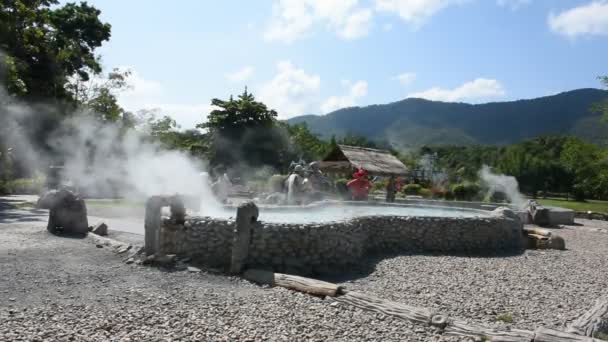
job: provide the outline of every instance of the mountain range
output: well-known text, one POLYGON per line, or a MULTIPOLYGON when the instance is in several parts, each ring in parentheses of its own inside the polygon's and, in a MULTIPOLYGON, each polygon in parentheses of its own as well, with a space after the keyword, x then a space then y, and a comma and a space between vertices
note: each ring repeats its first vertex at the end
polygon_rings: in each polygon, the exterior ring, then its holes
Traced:
POLYGON ((508 144, 543 135, 572 135, 580 137, 587 141, 604 145, 608 142, 608 123, 601 120, 601 115, 591 110, 593 105, 608 98, 608 91, 598 89, 586 88, 564 92, 555 95, 523 100, 477 104, 443 102, 414 98, 410 98, 387 104, 345 108, 323 115, 304 115, 288 119, 289 124, 306 123, 311 132, 326 138, 351 134, 363 136, 371 140, 391 143, 394 148, 405 148, 425 145, 508 144))

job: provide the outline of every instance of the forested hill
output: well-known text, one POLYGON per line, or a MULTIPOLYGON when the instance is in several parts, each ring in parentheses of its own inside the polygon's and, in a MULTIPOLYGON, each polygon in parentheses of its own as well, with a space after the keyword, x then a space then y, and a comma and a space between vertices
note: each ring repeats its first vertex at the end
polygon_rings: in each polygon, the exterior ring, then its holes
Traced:
POLYGON ((290 124, 306 122, 311 131, 324 137, 352 134, 361 135, 373 140, 390 142, 394 147, 453 144, 507 144, 542 135, 559 134, 575 135, 591 142, 605 144, 608 137, 608 124, 600 121, 601 115, 590 110, 593 104, 608 97, 608 91, 596 89, 579 89, 555 95, 519 101, 480 104, 450 103, 411 98, 389 104, 341 109, 323 116, 307 115, 289 119, 290 124))

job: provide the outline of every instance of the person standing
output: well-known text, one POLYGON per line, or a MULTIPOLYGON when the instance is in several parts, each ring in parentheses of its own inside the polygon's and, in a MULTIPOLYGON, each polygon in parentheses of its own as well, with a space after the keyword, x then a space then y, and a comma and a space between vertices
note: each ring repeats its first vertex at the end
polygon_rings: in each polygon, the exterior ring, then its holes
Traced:
POLYGON ((368 198, 369 192, 371 189, 371 184, 367 177, 367 173, 362 169, 361 169, 353 175, 354 179, 348 182, 347 185, 351 193, 352 199, 354 201, 366 201, 368 198))

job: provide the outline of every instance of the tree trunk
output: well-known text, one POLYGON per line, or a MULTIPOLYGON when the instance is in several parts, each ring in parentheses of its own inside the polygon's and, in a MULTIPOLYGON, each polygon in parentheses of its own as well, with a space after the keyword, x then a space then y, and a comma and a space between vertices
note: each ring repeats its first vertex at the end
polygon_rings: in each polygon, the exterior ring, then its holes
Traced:
POLYGON ((278 286, 314 295, 336 297, 340 290, 339 286, 335 284, 309 278, 285 274, 276 273, 269 271, 251 269, 244 272, 244 278, 257 283, 272 286, 278 286))
POLYGON ((463 321, 455 320, 449 322, 444 332, 446 336, 469 337, 479 338, 483 340, 510 342, 528 342, 533 341, 534 336, 534 332, 525 330, 514 329, 508 330, 498 330, 479 325, 469 324, 463 321))
POLYGON ((602 341, 590 337, 577 335, 569 333, 551 329, 540 327, 535 332, 533 341, 536 342, 602 342, 602 341))
POLYGON ((399 303, 386 300, 354 291, 348 291, 347 293, 336 298, 337 301, 347 303, 365 310, 381 313, 388 315, 397 317, 401 319, 420 324, 431 325, 434 314, 430 309, 414 307, 399 303))
POLYGON ((595 305, 572 323, 566 331, 572 333, 592 337, 597 337, 599 333, 608 334, 608 297, 604 297, 597 300, 595 305))

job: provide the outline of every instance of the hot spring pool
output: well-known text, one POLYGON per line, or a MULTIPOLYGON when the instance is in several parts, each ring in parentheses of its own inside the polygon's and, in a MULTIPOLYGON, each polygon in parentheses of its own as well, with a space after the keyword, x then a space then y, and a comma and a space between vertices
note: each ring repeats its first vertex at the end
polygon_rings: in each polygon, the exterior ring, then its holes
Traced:
MULTIPOLYGON (((295 224, 320 223, 349 220, 353 218, 371 216, 399 216, 436 217, 470 218, 475 217, 488 217, 490 213, 480 210, 441 207, 421 206, 389 205, 349 204, 342 204, 325 203, 312 206, 294 208, 278 207, 259 207, 259 221, 270 223, 291 223, 295 224)), ((236 208, 225 209, 215 210, 207 216, 225 219, 235 219, 236 208)), ((203 212, 202 215, 207 214, 203 212)))

